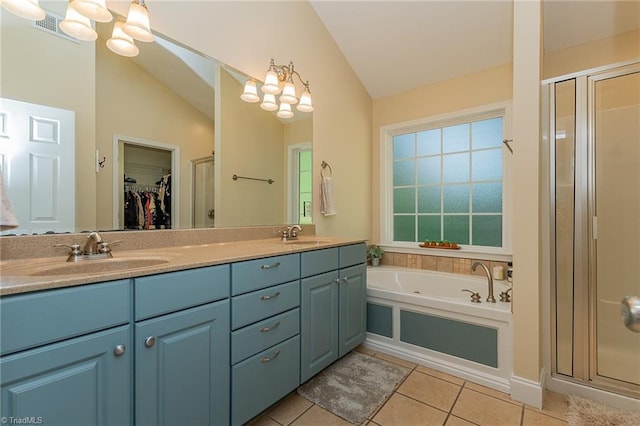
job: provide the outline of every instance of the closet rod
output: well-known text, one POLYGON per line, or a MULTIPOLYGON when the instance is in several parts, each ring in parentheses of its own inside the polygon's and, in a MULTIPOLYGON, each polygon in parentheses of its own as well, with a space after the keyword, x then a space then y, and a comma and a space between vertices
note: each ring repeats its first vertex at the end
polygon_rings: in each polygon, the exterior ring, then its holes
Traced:
POLYGON ((259 181, 267 182, 270 184, 274 183, 275 181, 269 178, 269 179, 256 178, 250 177, 239 176, 234 174, 233 177, 232 175, 233 180, 243 179, 259 181))

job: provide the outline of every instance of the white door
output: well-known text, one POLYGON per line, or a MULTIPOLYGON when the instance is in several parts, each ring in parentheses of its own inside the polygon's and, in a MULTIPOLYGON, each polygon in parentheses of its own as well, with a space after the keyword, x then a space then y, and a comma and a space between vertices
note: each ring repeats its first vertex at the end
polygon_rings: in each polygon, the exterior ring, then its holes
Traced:
POLYGON ((0 97, 0 167, 4 177, 4 182, 19 224, 18 228, 2 233, 40 233, 48 231, 61 232, 75 232, 75 113, 71 111, 7 99, 0 97))

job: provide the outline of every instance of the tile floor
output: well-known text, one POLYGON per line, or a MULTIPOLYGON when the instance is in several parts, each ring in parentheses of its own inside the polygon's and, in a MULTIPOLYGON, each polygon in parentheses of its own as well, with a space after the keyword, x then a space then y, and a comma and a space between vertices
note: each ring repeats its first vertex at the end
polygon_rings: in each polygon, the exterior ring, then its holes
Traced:
MULTIPOLYGON (((441 372, 381 353, 377 353, 361 346, 356 350, 411 368, 411 372, 382 407, 365 422, 362 426, 414 426, 446 425, 451 426, 479 425, 496 426, 566 426, 567 401, 563 395, 551 392, 545 392, 543 409, 537 409, 510 399, 509 395, 441 372)), ((306 425, 323 426, 347 426, 351 424, 298 395, 295 391, 252 422, 250 426, 302 426, 306 425)))

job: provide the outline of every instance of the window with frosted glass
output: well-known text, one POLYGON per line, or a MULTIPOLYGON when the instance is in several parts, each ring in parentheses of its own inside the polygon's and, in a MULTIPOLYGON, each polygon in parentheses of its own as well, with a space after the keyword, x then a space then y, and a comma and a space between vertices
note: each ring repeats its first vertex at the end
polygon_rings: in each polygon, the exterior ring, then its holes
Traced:
POLYGON ((393 241, 420 242, 427 240, 446 240, 465 245, 497 247, 502 247, 503 235, 502 225, 503 207, 503 166, 502 161, 503 117, 492 118, 415 131, 393 135, 392 143, 393 161, 393 241))

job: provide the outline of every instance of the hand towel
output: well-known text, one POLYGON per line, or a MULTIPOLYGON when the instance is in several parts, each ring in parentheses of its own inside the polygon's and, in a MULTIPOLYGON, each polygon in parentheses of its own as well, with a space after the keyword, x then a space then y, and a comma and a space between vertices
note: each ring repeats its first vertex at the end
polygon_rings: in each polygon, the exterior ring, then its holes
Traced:
POLYGON ((335 206, 333 190, 333 184, 331 175, 326 177, 322 177, 321 184, 321 191, 320 195, 321 207, 321 213, 325 216, 329 216, 336 215, 337 212, 335 206))
POLYGON ((12 208, 10 200, 7 193, 3 182, 3 178, 0 172, 0 231, 15 228, 19 225, 16 217, 12 208))

